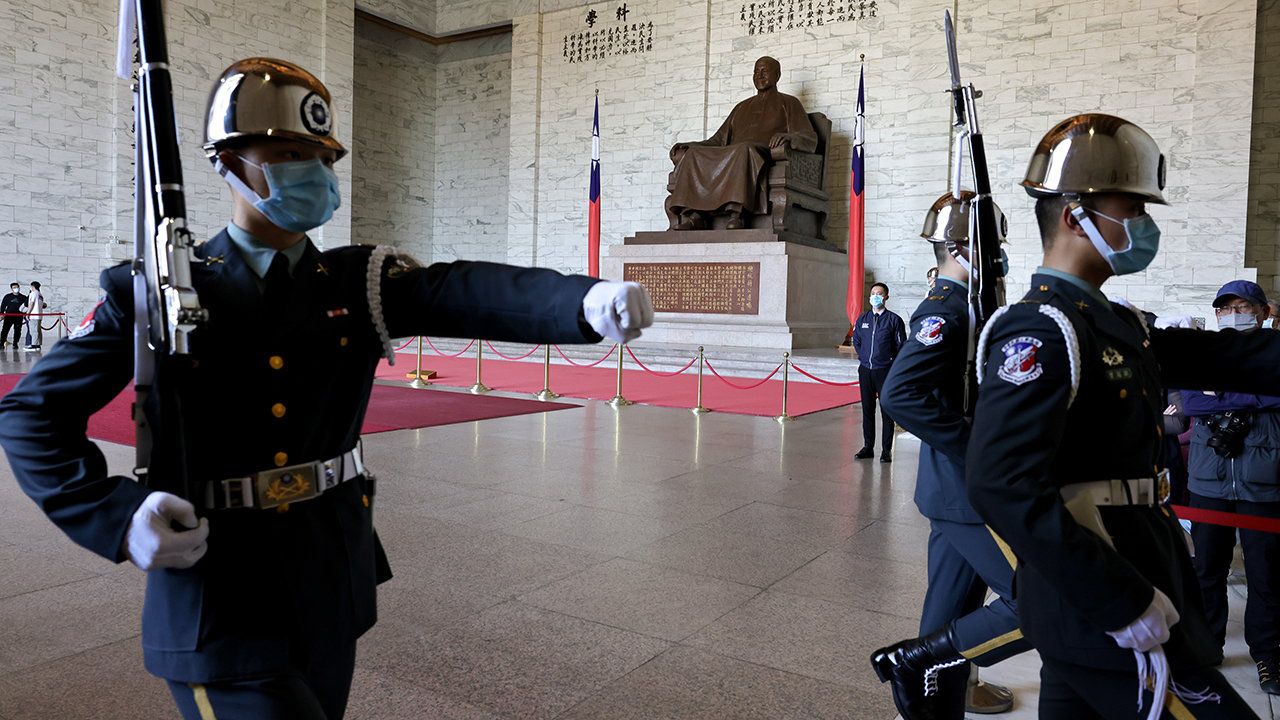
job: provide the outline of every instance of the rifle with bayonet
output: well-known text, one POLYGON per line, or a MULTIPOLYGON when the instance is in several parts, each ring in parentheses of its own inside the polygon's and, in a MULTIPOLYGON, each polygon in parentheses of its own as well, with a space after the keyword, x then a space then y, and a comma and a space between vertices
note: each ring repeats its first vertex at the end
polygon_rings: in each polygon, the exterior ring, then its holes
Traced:
POLYGON ((968 202, 970 260, 965 264, 970 265, 969 302, 970 308, 969 341, 966 368, 965 399, 966 412, 971 412, 974 400, 970 391, 975 372, 977 337, 996 309, 1005 304, 1004 285, 1000 266, 1002 230, 992 196, 984 143, 978 120, 975 101, 982 94, 971 85, 961 81, 954 25, 949 11, 944 11, 944 28, 948 54, 953 112, 954 154, 952 191, 955 198, 961 200, 961 183, 965 147, 968 151, 975 194, 968 202))
MULTIPOLYGON (((195 240, 187 227, 181 164, 161 0, 121 0, 117 73, 125 79, 133 77, 133 99, 135 118, 135 190, 133 278, 135 375, 136 476, 146 485, 152 460, 153 434, 148 408, 162 406, 167 437, 180 444, 184 442, 181 397, 152 398, 157 370, 169 356, 189 354, 191 334, 208 318, 192 285, 190 265, 195 240), (133 73, 133 38, 137 40, 138 69, 133 73)), ((177 463, 184 477, 165 479, 190 497, 185 461, 177 463)), ((184 447, 174 447, 175 457, 185 459, 184 447)))

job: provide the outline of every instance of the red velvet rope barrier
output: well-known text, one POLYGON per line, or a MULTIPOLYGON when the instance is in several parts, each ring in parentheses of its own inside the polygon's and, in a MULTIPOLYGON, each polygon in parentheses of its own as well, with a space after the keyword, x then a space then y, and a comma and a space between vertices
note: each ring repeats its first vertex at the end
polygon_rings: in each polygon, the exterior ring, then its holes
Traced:
POLYGON ((810 373, 792 362, 790 367, 803 375, 824 385, 840 387, 845 387, 858 386, 860 381, 842 382, 837 382, 825 380, 810 373))
POLYGON ((1170 509, 1174 511, 1179 519, 1216 525, 1273 533, 1280 533, 1280 519, 1222 511, 1213 510, 1177 505, 1169 505, 1170 509))
POLYGON ((409 346, 413 341, 417 339, 416 337, 411 337, 402 345, 396 348, 395 348, 393 352, 397 352, 409 346))
POLYGON ((761 380, 753 384, 747 385, 739 385, 730 381, 715 370, 710 360, 706 360, 706 368, 717 378, 731 387, 741 390, 749 390, 761 386, 774 377, 783 368, 783 363, 781 363, 768 375, 761 380))
POLYGON ((446 353, 438 349, 431 341, 429 337, 423 336, 423 338, 427 345, 431 347, 433 351, 442 356, 454 358, 459 357, 464 354, 473 347, 476 341, 472 340, 469 344, 460 351, 454 354, 446 353))
POLYGON ((642 369, 650 374, 660 377, 674 377, 684 373, 697 361, 697 356, 693 357, 686 365, 679 370, 674 372, 662 372, 653 370, 644 364, 634 353, 629 347, 626 347, 627 352, 632 358, 642 369))
POLYGON ((566 356, 558 346, 554 346, 558 354, 567 362, 571 365, 588 368, 595 367, 607 360, 613 353, 617 346, 615 345, 601 358, 593 363, 585 364, 576 362, 566 356))
POLYGON ((515 361, 522 360, 529 357, 542 347, 542 345, 536 345, 526 354, 518 356, 507 356, 493 346, 489 341, 484 341, 490 350, 503 359, 515 361))

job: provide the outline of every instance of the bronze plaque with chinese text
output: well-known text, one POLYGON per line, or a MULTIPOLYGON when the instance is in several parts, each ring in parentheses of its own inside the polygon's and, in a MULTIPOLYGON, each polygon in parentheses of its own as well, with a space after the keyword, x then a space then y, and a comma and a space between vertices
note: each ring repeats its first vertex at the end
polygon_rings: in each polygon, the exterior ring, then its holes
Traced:
POLYGON ((742 315, 758 315, 759 308, 760 262, 700 262, 696 263, 623 263, 624 280, 642 283, 649 292, 656 311, 667 312, 742 315))

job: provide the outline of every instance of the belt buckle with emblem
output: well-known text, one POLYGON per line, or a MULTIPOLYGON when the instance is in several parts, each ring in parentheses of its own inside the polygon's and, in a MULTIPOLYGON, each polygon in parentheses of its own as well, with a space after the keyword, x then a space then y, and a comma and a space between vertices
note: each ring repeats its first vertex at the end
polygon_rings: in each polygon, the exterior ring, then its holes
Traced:
POLYGON ((316 463, 307 463, 259 473, 256 480, 257 500, 260 508, 266 509, 290 503, 304 501, 318 496, 320 492, 316 463))

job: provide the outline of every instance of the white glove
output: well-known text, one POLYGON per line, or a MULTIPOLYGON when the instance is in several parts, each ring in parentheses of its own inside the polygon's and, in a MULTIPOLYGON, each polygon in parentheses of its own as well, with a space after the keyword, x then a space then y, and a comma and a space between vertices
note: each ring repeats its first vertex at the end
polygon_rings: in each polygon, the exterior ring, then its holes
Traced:
POLYGON ((124 542, 126 557, 144 571, 162 568, 188 568, 194 565, 207 551, 208 521, 204 518, 197 519, 194 506, 190 502, 169 493, 152 492, 144 500, 131 519, 124 542), (171 527, 174 520, 189 530, 177 531, 171 527))
POLYGON ((1145 612, 1128 625, 1117 630, 1107 632, 1117 643, 1120 647, 1141 652, 1147 652, 1167 642, 1170 636, 1170 628, 1178 622, 1180 617, 1170 600, 1160 589, 1154 587, 1154 598, 1145 612))
POLYGON ((627 343, 641 336, 641 329, 653 325, 654 311, 647 291, 639 283, 602 281, 592 286, 585 295, 583 303, 584 318, 597 333, 619 343, 627 343))

